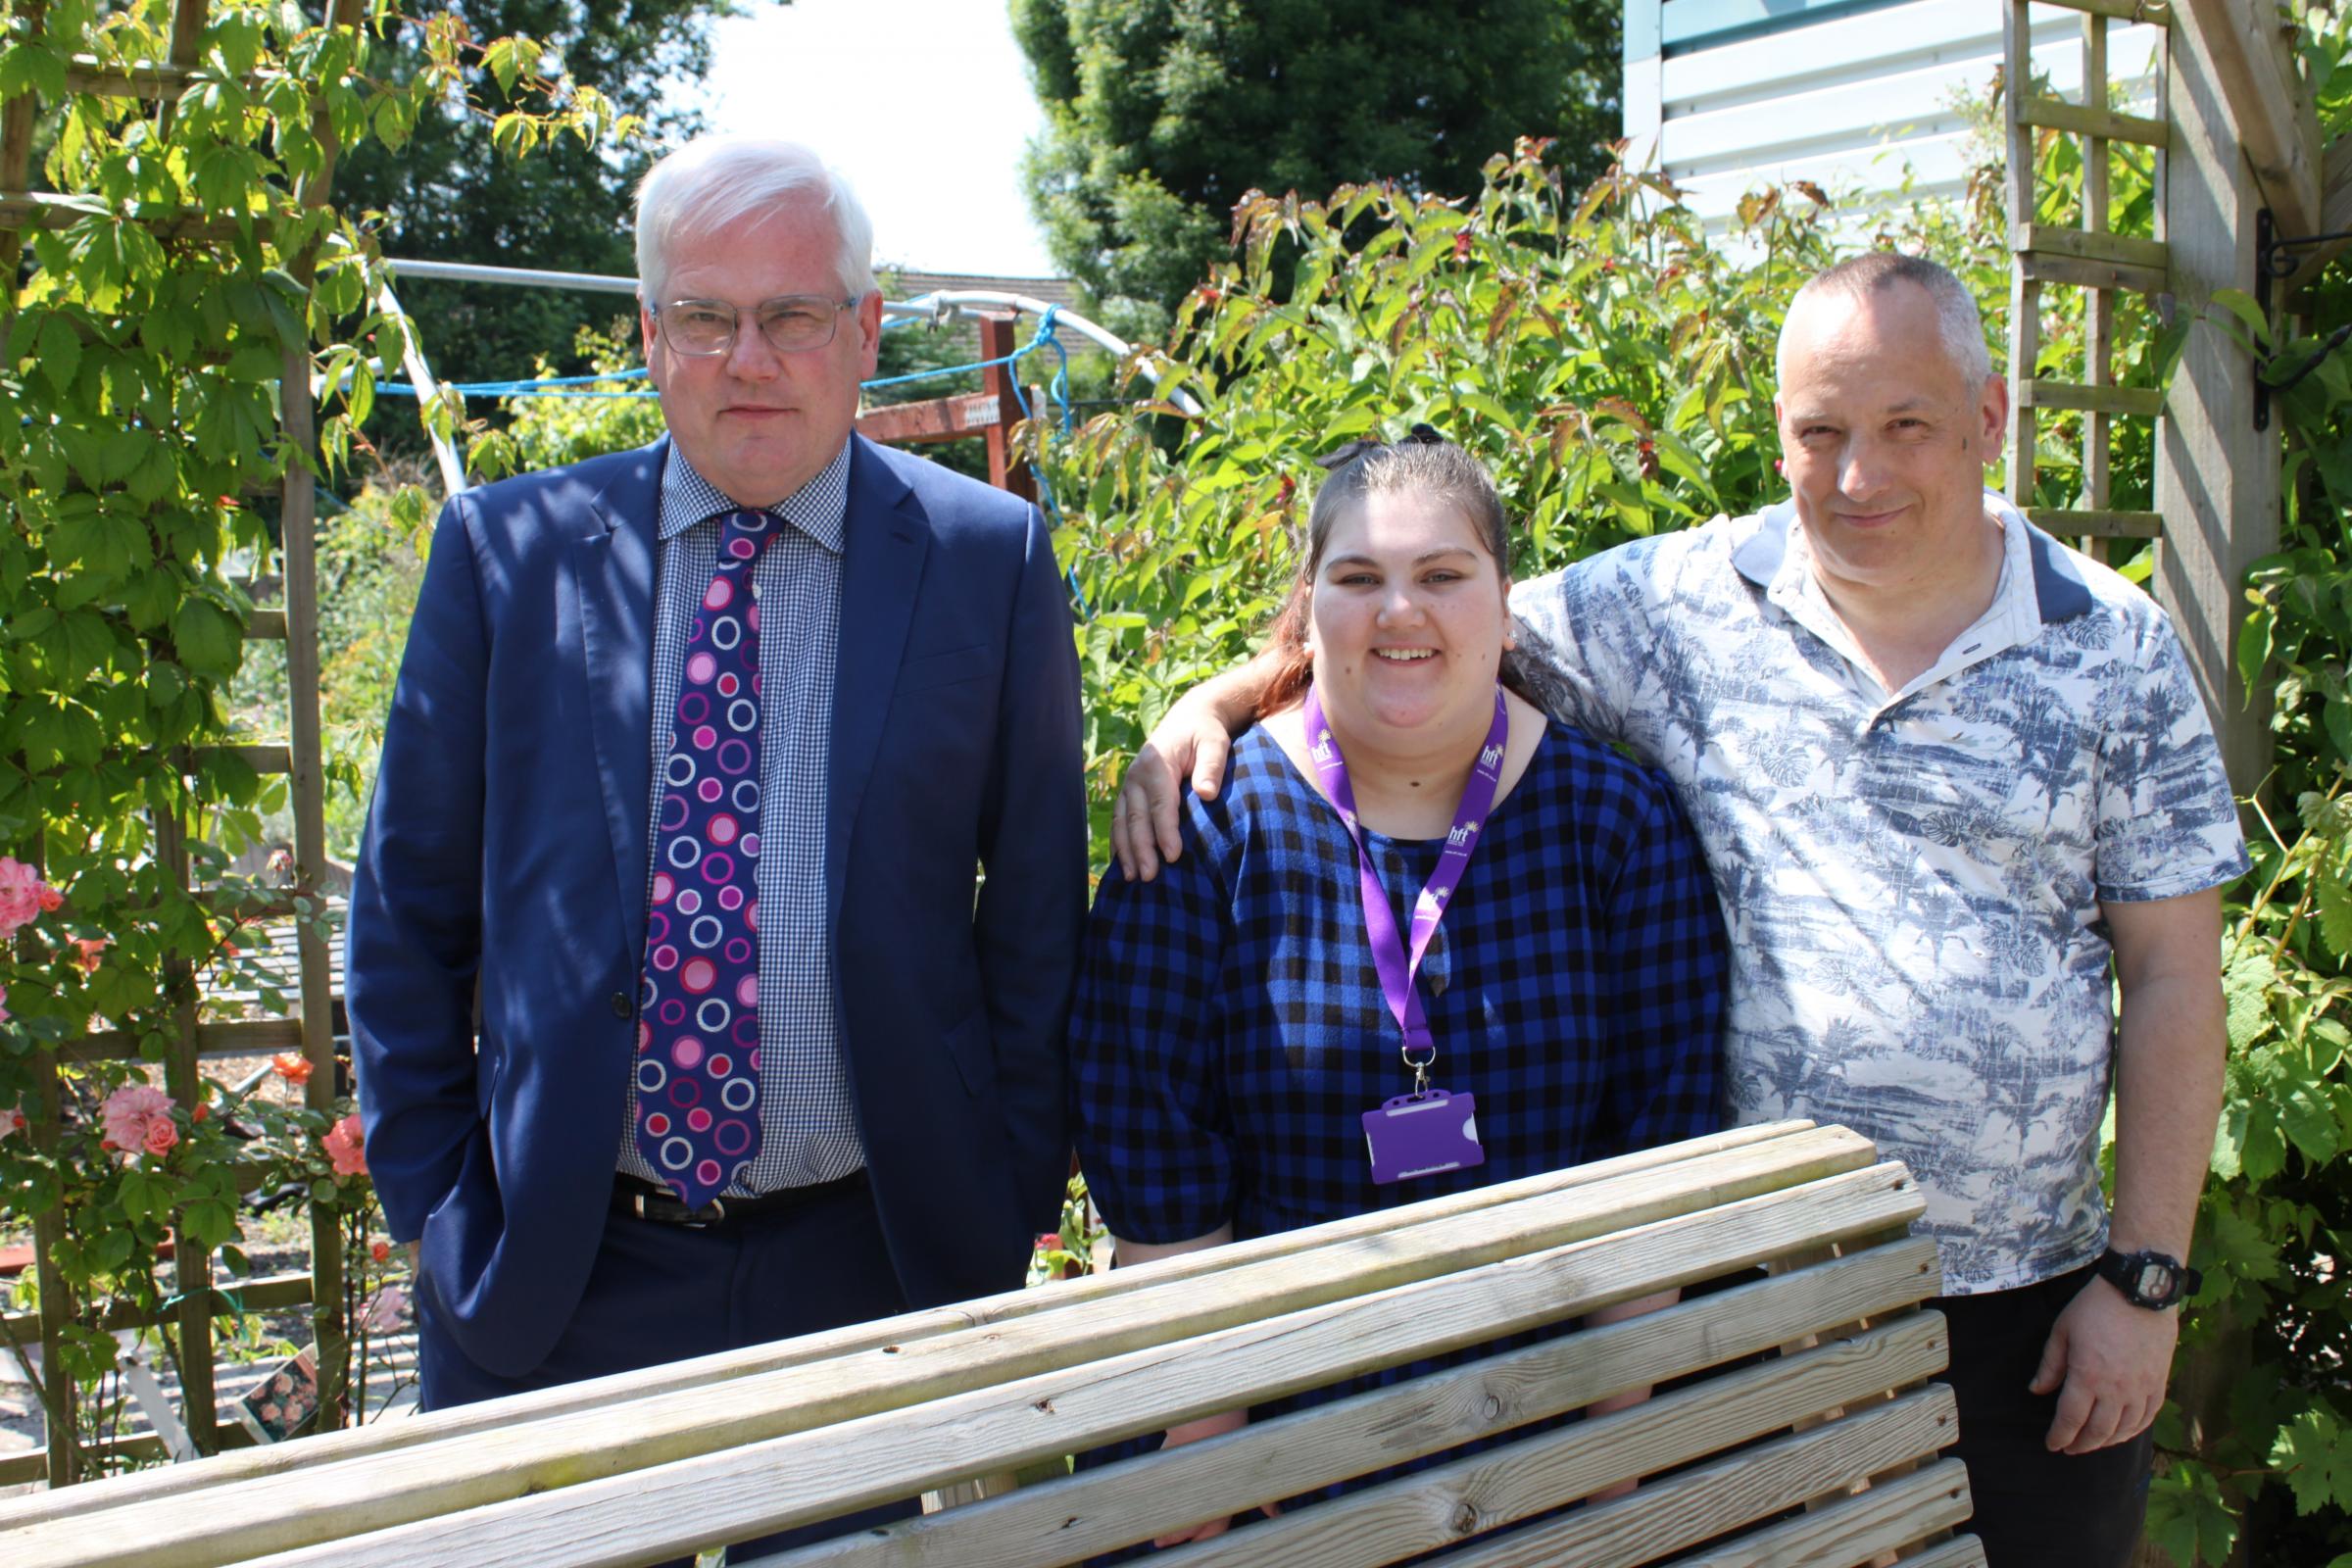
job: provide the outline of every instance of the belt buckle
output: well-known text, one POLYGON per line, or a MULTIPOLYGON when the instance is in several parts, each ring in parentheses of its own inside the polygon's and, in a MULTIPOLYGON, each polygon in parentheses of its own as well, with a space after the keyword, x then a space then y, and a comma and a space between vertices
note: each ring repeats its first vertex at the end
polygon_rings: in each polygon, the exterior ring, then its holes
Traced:
POLYGON ((704 1229, 723 1222, 726 1217, 725 1203, 721 1196, 713 1195, 701 1209, 690 1210, 685 1223, 691 1228, 704 1229))

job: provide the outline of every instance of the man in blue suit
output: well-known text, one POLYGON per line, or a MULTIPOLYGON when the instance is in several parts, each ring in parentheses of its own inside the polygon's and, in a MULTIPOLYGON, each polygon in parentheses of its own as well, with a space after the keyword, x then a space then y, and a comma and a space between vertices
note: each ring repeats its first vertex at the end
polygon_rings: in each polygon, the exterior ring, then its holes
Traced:
POLYGON ((882 325, 867 222, 853 194, 802 147, 708 138, 663 159, 641 188, 637 237, 644 349, 670 434, 653 446, 463 493, 443 511, 394 700, 349 919, 348 997, 368 1157, 393 1235, 418 1246, 423 1402, 430 1409, 812 1331, 1017 1286, 1035 1234, 1054 1223, 1066 1165, 1062 1032, 1087 886, 1077 673, 1066 601, 1046 527, 1034 507, 852 433, 882 325))

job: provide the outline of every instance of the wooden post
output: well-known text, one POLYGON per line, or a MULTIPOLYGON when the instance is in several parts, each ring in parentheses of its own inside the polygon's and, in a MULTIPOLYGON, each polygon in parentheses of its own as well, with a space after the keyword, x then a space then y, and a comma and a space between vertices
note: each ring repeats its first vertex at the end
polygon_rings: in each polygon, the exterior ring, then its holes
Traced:
MULTIPOLYGON (((312 1067, 304 1092, 310 1109, 331 1111, 338 1079, 333 1030, 330 958, 322 935, 325 871, 316 557, 316 479, 309 466, 318 451, 308 344, 287 349, 281 387, 282 422, 290 447, 299 456, 284 476, 282 517, 289 693, 290 789, 295 812, 296 892, 310 904, 296 924, 304 1054, 312 1067)), ((339 1208, 312 1206, 313 1332, 318 1353, 318 1406, 315 1430, 327 1431, 344 1424, 350 1344, 344 1310, 345 1273, 339 1208)), ((322 151, 321 165, 298 188, 298 199, 308 208, 325 205, 339 150, 334 126, 323 104, 314 105, 311 129, 322 151)), ((354 29, 365 12, 365 0, 335 0, 327 25, 354 29)), ((286 259, 289 271, 308 291, 316 269, 316 252, 286 259)))
POLYGON ((2225 287, 2253 293, 2256 282, 2255 229, 2262 198, 2229 105, 2209 35, 2183 29, 2170 52, 2165 100, 2173 130, 2165 183, 2164 219, 2172 265, 2173 308, 2191 318, 2188 340, 2167 393, 2166 416, 2158 424, 2156 503, 2166 521, 2153 586, 2180 635, 2199 693, 2214 718, 2232 786, 2242 795, 2255 791, 2268 769, 2272 750, 2268 694, 2245 697, 2234 666, 2235 637, 2245 610, 2242 592, 2247 565, 2277 548, 2279 535, 2280 442, 2277 426, 2262 432, 2253 426, 2254 363, 2230 335, 2205 316, 2212 293, 2225 287))
MULTIPOLYGON (((75 1309, 72 1295, 52 1255, 65 1236, 63 1209, 52 1205, 33 1215, 43 1366, 43 1394, 48 1484, 52 1489, 70 1486, 80 1480, 74 1380, 66 1373, 59 1346, 75 1309)), ((62 1094, 52 1054, 35 1059, 31 1136, 33 1147, 45 1156, 55 1157, 62 1125, 62 1094)))
MULTIPOLYGON (((1032 501, 1036 497, 1034 475, 1011 444, 1012 429, 1023 417, 1016 389, 1017 367, 1010 364, 991 364, 983 371, 983 390, 998 399, 998 420, 985 430, 991 484, 1032 501)), ((1001 360, 1016 351, 1014 313, 983 312, 978 319, 981 359, 1001 360)))
MULTIPOLYGON (((27 190, 36 106, 32 93, 25 91, 0 101, 0 194, 16 195, 27 190)), ((15 364, 10 342, 17 311, 18 277, 24 243, 24 229, 13 224, 0 226, 0 363, 15 364)), ((27 38, 39 36, 45 20, 45 0, 26 0, 16 8, 27 38)))
MULTIPOLYGON (((169 1318, 175 1324, 182 1416, 199 1454, 217 1451, 217 1402, 212 1336, 211 1255, 175 1214, 173 1229, 173 1274, 177 1306, 169 1318)), ((168 1093, 191 1112, 201 1101, 196 968, 185 953, 167 952, 162 970, 167 995, 173 999, 174 1025, 166 1066, 168 1093)), ((184 898, 190 896, 186 818, 189 808, 184 781, 175 765, 164 808, 150 808, 157 862, 184 898)))
MULTIPOLYGON (((2034 507, 2038 431, 2036 408, 2021 391, 2036 375, 2040 344, 2040 283, 2013 261, 2008 330, 2008 361, 2012 392, 2006 435, 2006 493, 2020 511, 2034 507)), ((2023 249, 2035 221, 2034 132, 2019 121, 2013 109, 2033 92, 2029 0, 2010 0, 2003 9, 2004 56, 2003 90, 2009 102, 2005 191, 2011 250, 2023 249)))

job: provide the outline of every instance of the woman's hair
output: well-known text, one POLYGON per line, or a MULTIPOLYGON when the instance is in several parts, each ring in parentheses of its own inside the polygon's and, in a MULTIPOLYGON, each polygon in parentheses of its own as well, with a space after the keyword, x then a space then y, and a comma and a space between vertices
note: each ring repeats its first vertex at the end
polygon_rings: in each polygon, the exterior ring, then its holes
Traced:
POLYGON ((1335 525, 1378 495, 1416 495, 1449 504, 1466 519, 1500 572, 1508 572, 1508 538, 1503 507, 1491 475, 1477 459, 1425 424, 1417 424, 1403 441, 1393 445, 1356 443, 1342 452, 1337 468, 1318 490, 1310 505, 1303 545, 1290 593, 1271 623, 1269 643, 1282 652, 1284 662, 1257 705, 1259 718, 1298 703, 1312 677, 1312 659, 1308 649, 1312 589, 1335 525))
POLYGON ((640 298, 649 306, 659 306, 667 287, 671 243, 679 234, 707 234, 750 214, 775 211, 794 202, 810 202, 827 215, 837 243, 836 273, 841 290, 858 300, 877 290, 871 267, 872 223, 852 188, 808 148, 787 141, 746 136, 705 136, 692 140, 656 163, 639 185, 636 241, 640 298))

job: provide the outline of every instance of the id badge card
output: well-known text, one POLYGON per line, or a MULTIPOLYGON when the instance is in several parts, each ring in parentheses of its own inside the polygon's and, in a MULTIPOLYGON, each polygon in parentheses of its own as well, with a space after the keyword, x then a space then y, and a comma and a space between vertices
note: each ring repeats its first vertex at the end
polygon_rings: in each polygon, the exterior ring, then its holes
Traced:
POLYGON ((1383 1184, 1478 1166, 1486 1158, 1476 1128, 1474 1095, 1432 1090, 1422 1095, 1402 1095, 1362 1115, 1374 1182, 1383 1184))

